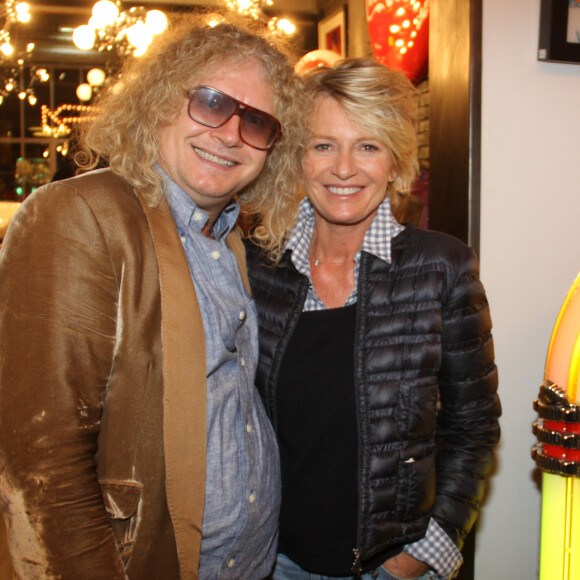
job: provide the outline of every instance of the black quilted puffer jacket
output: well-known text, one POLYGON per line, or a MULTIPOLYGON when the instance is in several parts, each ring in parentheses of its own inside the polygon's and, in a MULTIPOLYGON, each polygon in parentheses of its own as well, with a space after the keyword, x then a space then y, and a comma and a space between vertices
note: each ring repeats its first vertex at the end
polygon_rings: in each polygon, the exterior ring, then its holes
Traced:
MULTIPOLYGON (((363 251, 361 258, 358 287, 355 369, 359 427, 359 549, 362 565, 389 547, 413 542, 424 536, 430 517, 434 518, 459 548, 475 519, 484 489, 484 481, 493 464, 493 449, 499 438, 498 418, 500 413, 489 308, 478 274, 478 263, 474 252, 457 239, 441 233, 418 230, 409 226, 393 240, 391 265, 363 251)), ((276 388, 281 359, 302 310, 309 281, 293 267, 288 252, 276 267, 249 245, 248 262, 251 286, 259 310, 260 350, 257 385, 275 429, 276 388)))

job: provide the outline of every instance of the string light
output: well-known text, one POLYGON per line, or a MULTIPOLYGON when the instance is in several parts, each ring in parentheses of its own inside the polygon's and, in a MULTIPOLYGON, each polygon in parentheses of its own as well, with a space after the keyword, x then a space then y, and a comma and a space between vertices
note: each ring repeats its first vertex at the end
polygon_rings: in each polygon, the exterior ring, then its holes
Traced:
POLYGON ((19 22, 26 23, 30 21, 29 5, 25 2, 17 2, 14 0, 4 0, 4 7, 0 9, 0 18, 4 17, 4 22, 0 31, 0 51, 4 57, 10 57, 14 52, 14 48, 11 43, 10 32, 12 25, 19 22))
POLYGON ((4 78, 0 82, 0 106, 3 103, 5 98, 13 92, 17 91, 17 97, 21 100, 27 100, 31 106, 35 106, 38 100, 33 87, 38 83, 44 83, 48 81, 50 76, 45 68, 34 66, 27 66, 27 62, 31 57, 35 47, 34 43, 29 43, 23 52, 19 53, 15 63, 4 70, 4 78))
POLYGON ((96 112, 95 107, 88 105, 79 105, 65 104, 58 107, 52 112, 47 105, 41 105, 41 114, 42 130, 45 135, 56 139, 69 136, 72 132, 72 127, 77 124, 94 120, 95 116, 90 114, 96 112), (67 115, 60 116, 62 113, 70 113, 67 115), (71 113, 76 113, 76 115, 69 115, 71 113))

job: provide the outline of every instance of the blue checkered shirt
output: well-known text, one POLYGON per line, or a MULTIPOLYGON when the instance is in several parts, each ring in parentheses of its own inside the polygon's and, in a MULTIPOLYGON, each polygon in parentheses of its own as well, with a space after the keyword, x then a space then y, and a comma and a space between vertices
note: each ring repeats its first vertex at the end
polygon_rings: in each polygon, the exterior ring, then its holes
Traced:
MULTIPOLYGON (((404 551, 410 555, 432 567, 443 580, 451 578, 463 561, 461 554, 453 542, 435 520, 431 519, 425 537, 417 542, 405 546, 404 551)), ((299 216, 285 247, 292 251, 291 258, 296 269, 310 280, 307 297, 304 306, 303 311, 323 310, 327 308, 316 294, 312 281, 310 269, 309 252, 315 218, 314 209, 306 197, 300 204, 299 216)), ((373 220, 365 235, 362 246, 355 257, 355 281, 358 282, 358 276, 361 252, 365 251, 387 262, 391 262, 391 240, 405 228, 396 221, 391 211, 390 201, 388 197, 379 207, 373 220)), ((344 304, 345 307, 357 302, 357 282, 355 288, 344 304)))

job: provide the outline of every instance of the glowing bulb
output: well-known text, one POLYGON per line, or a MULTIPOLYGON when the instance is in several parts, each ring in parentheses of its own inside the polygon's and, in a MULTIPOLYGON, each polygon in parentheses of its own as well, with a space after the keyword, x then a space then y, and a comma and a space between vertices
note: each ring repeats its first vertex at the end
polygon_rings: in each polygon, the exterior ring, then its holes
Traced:
POLYGON ((33 94, 32 94, 28 96, 28 101, 31 106, 33 106, 37 103, 37 99, 35 95, 33 94))
POLYGON ((79 99, 84 102, 89 101, 92 95, 92 89, 90 85, 86 83, 83 83, 78 86, 76 90, 76 94, 79 99))
POLYGON ((12 55, 14 50, 11 44, 7 41, 0 46, 0 51, 6 56, 10 56, 12 55))
POLYGON ((395 34, 399 32, 400 30, 400 26, 395 24, 394 24, 390 26, 390 29, 389 29, 392 34, 395 34))
POLYGON ((19 22, 25 23, 30 21, 31 16, 29 12, 29 5, 25 2, 19 2, 15 7, 16 17, 19 22))
POLYGON ((94 29, 87 25, 82 25, 73 30, 73 42, 79 49, 84 50, 89 50, 93 48, 94 44, 95 36, 94 29))
POLYGON ((207 23, 208 26, 213 28, 219 24, 224 20, 223 17, 214 15, 215 16, 210 17, 207 23))
POLYGON ((36 73, 39 78, 41 82, 46 82, 49 80, 50 76, 46 69, 42 68, 36 71, 36 73))
POLYGON ((93 68, 88 71, 87 76, 87 80, 91 87, 96 87, 101 86, 104 82, 106 77, 106 73, 102 69, 98 68, 93 68))
POLYGON ((398 10, 397 8, 396 15, 399 16, 403 16, 405 13, 405 9, 403 8, 399 8, 398 10))
POLYGON ((24 91, 22 91, 18 93, 18 97, 20 100, 24 100, 26 97, 26 92, 24 91))
POLYGON ((99 0, 93 7, 92 13, 93 15, 92 20, 96 28, 100 28, 114 23, 119 14, 118 8, 116 4, 108 0, 99 0))
POLYGON ((167 18, 163 12, 159 10, 149 10, 146 15, 145 23, 148 29, 154 34, 158 34, 164 31, 167 27, 168 22, 167 18))
POLYGON ((10 92, 11 91, 14 89, 14 84, 13 80, 10 80, 6 82, 5 87, 6 91, 10 92))
POLYGON ((277 28, 283 32, 284 34, 289 35, 293 34, 296 30, 296 26, 290 21, 286 19, 280 19, 277 24, 277 28))
POLYGON ((140 21, 129 27, 127 31, 127 38, 130 44, 133 45, 142 54, 153 40, 153 35, 144 22, 140 21))
POLYGON ((253 3, 252 0, 239 0, 238 3, 239 11, 247 11, 251 8, 253 3))

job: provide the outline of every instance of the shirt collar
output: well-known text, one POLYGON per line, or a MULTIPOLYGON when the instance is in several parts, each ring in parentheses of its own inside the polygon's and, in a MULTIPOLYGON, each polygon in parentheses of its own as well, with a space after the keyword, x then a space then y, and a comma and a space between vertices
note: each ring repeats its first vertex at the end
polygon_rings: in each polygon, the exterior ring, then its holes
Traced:
MULTIPOLYGON (((190 196, 168 176, 160 166, 156 164, 155 168, 164 179, 166 195, 174 219, 181 236, 182 234, 192 231, 201 233, 208 220, 208 216, 206 212, 199 208, 190 196)), ((233 200, 223 209, 213 226, 213 233, 214 239, 219 240, 223 238, 229 234, 235 226, 240 210, 239 204, 233 200)))
MULTIPOLYGON (((395 220, 391 210, 390 200, 388 196, 380 205, 371 224, 366 233, 361 247, 356 257, 357 262, 362 251, 369 253, 389 263, 391 262, 391 240, 405 228, 395 220)), ((299 216, 284 248, 292 251, 292 260, 299 271, 309 270, 309 248, 313 230, 315 215, 314 209, 308 198, 304 198, 299 204, 299 216)))

